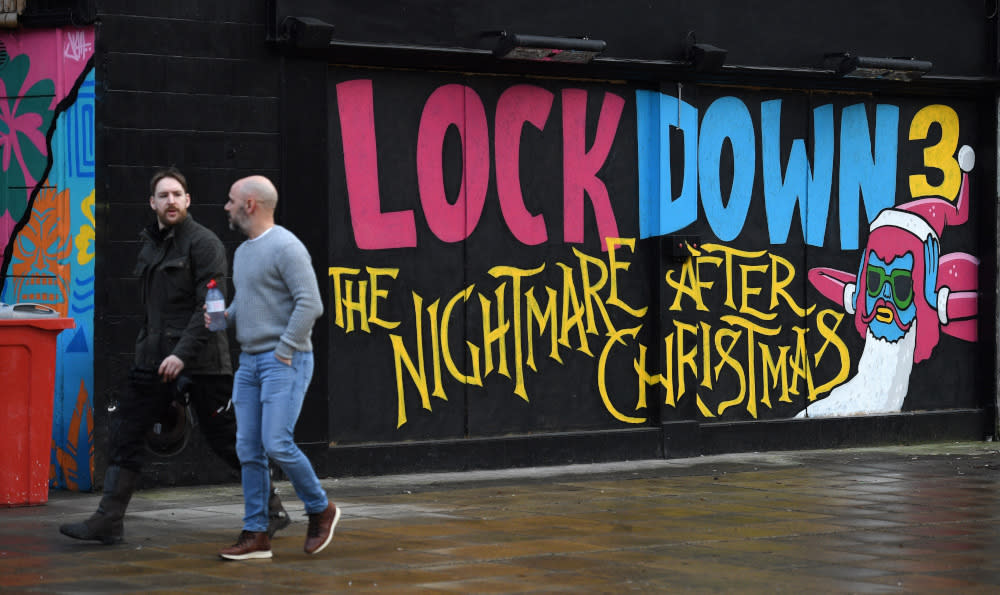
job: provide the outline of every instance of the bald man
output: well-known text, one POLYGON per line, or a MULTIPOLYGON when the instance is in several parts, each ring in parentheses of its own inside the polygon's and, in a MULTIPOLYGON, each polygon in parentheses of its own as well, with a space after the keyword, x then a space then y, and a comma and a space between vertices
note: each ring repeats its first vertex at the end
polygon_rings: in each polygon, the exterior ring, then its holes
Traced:
POLYGON ((293 233, 273 221, 279 195, 270 180, 259 175, 240 179, 232 185, 225 208, 231 229, 239 230, 249 238, 237 248, 233 263, 234 299, 226 311, 227 321, 234 325, 241 352, 233 386, 233 401, 237 422, 236 450, 240 460, 245 509, 242 532, 234 545, 220 551, 220 557, 229 560, 265 559, 272 558, 268 528, 269 458, 278 463, 304 504, 309 520, 304 550, 308 554, 317 554, 329 544, 341 512, 328 498, 311 464, 294 441, 294 430, 314 368, 311 339, 312 327, 323 310, 318 284, 307 249, 293 233))

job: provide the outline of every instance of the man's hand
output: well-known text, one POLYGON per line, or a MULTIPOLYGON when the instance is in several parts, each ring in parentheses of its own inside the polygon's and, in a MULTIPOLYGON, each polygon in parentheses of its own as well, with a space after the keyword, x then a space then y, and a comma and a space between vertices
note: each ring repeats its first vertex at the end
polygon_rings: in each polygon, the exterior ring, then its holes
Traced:
POLYGON ((292 366, 292 360, 283 358, 275 354, 275 358, 280 362, 288 366, 292 366))
POLYGON ((161 363, 159 367, 158 372, 163 382, 169 382, 175 380, 176 378, 184 368, 185 364, 180 358, 174 355, 169 355, 161 363))
MULTIPOLYGON (((207 305, 203 304, 204 318, 204 323, 206 328, 208 328, 211 322, 210 317, 207 311, 207 305)), ((228 312, 223 309, 224 316, 228 321, 228 312)))

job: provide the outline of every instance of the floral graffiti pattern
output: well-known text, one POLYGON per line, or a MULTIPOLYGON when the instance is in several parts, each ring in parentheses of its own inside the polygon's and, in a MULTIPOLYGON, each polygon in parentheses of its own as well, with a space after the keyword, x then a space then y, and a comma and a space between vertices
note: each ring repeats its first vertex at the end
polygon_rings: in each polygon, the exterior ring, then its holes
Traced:
POLYGON ((48 155, 45 132, 51 127, 53 116, 51 105, 56 90, 52 79, 43 79, 36 82, 27 89, 23 88, 29 71, 31 61, 29 55, 19 55, 0 71, 0 163, 7 177, 8 192, 13 195, 8 197, 8 208, 14 220, 18 220, 23 216, 27 201, 27 194, 41 176, 47 165, 48 155), (22 201, 11 200, 17 195, 23 197, 22 201), (17 163, 17 168, 12 168, 12 161, 17 163))
POLYGON ((93 28, 68 27, 0 34, 5 61, 0 60, 0 301, 7 303, 42 303, 75 320, 75 329, 58 335, 56 349, 52 447, 50 455, 50 487, 85 491, 93 488, 94 447, 93 410, 93 330, 95 198, 93 165, 94 145, 94 115, 93 28))

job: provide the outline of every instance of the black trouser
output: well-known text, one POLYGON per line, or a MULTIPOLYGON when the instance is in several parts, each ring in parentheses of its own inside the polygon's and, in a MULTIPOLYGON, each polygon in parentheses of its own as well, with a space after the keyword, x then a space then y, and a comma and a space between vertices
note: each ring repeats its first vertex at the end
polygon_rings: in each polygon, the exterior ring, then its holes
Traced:
MULTIPOLYGON (((119 403, 117 411, 111 416, 110 463, 139 473, 146 460, 145 435, 159 419, 177 396, 175 382, 162 382, 154 372, 135 370, 131 374, 128 393, 119 403)), ((232 394, 232 375, 193 375, 190 390, 190 400, 198 419, 198 425, 212 450, 232 469, 239 471, 240 465, 235 448, 236 423, 234 410, 227 406, 232 394)))

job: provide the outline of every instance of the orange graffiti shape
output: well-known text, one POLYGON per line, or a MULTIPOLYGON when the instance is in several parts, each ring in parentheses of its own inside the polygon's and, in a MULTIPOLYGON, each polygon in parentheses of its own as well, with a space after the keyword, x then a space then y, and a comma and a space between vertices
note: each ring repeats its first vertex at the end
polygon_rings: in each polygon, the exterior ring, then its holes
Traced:
POLYGON ((60 472, 56 467, 62 470, 62 478, 66 488, 75 491, 80 489, 81 479, 88 479, 85 483, 92 484, 93 470, 93 410, 89 402, 89 394, 82 379, 67 438, 66 450, 55 445, 55 453, 57 465, 50 466, 50 482, 56 481, 60 472), (78 459, 81 443, 85 446, 89 445, 88 459, 89 463, 87 471, 90 477, 82 478, 78 463, 78 459), (81 426, 86 419, 87 436, 82 435, 81 426))
POLYGON ((59 312, 61 316, 66 316, 68 309, 67 295, 70 273, 69 257, 72 250, 72 240, 70 232, 70 203, 68 190, 58 191, 54 188, 45 186, 39 192, 34 201, 32 212, 27 224, 16 237, 11 266, 13 294, 16 302, 30 302, 50 306, 59 312))

